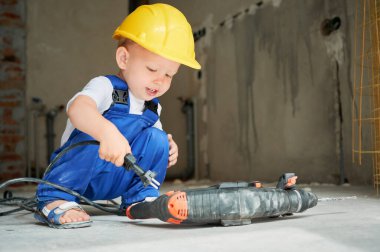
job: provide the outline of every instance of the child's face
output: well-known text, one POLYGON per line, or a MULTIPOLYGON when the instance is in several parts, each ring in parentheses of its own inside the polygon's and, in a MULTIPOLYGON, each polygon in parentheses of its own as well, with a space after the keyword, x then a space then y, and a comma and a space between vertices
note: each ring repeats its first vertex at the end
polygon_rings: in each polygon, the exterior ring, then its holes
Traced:
POLYGON ((153 98, 162 96, 170 87, 172 79, 179 69, 180 64, 157 55, 136 44, 135 45, 121 48, 126 50, 125 66, 121 68, 121 72, 125 80, 128 84, 128 86, 133 95, 140 99, 148 101, 153 99, 153 98))

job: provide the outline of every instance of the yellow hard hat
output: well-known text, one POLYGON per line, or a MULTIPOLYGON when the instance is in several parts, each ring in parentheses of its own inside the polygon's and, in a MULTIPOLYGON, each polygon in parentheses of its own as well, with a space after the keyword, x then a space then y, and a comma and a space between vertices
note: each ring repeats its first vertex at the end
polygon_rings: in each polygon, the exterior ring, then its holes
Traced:
POLYGON ((170 5, 158 3, 159 4, 143 5, 139 7, 129 15, 125 19, 115 31, 113 35, 114 39, 126 38, 130 39, 148 50, 165 58, 188 66, 192 68, 199 69, 201 68, 200 64, 195 60, 194 41, 192 30, 190 25, 184 15, 178 10, 170 5))

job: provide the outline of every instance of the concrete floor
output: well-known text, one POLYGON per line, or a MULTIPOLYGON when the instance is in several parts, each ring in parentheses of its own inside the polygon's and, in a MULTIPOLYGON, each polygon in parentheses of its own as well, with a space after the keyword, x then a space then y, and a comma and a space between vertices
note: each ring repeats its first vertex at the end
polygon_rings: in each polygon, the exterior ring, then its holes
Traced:
MULTIPOLYGON (((282 218, 256 220, 252 225, 229 227, 215 226, 187 226, 167 224, 157 220, 146 220, 142 221, 130 220, 126 217, 114 216, 104 213, 92 208, 86 210, 92 215, 93 225, 89 228, 62 230, 52 229, 37 223, 29 212, 24 211, 0 218, 0 251, 138 251, 146 250, 153 251, 319 251, 380 251, 380 201, 372 187, 320 185, 306 186, 320 197, 343 197, 356 196, 358 198, 335 201, 321 201, 317 206, 302 213, 282 218)), ((175 188, 182 188, 187 185, 179 185, 167 184, 161 191, 166 191, 175 188)), ((13 190, 15 195, 30 195, 30 190, 22 190, 18 188, 13 190)), ((8 208, 0 207, 1 212, 8 208)))

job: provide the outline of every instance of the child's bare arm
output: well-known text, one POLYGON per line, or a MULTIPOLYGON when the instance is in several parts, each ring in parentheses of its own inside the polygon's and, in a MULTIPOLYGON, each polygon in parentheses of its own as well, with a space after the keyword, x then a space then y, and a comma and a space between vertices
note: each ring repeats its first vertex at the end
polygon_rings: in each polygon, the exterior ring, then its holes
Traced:
POLYGON ((127 140, 119 131, 116 126, 106 119, 98 112, 96 104, 92 98, 82 95, 80 95, 74 99, 67 112, 69 118, 75 128, 90 135, 100 142, 99 155, 100 158, 113 163, 117 166, 121 166, 124 161, 124 157, 127 153, 131 153, 131 149, 127 140))

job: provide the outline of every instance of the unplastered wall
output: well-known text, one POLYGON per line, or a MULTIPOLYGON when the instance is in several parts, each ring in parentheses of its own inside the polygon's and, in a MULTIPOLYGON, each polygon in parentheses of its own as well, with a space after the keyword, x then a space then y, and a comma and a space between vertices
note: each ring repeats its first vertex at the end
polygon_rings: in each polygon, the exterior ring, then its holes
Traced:
MULTIPOLYGON (((59 105, 63 105, 91 79, 100 75, 116 73, 115 54, 116 43, 112 38, 113 31, 128 13, 128 0, 112 0, 108 1, 100 0, 34 0, 26 1, 27 7, 27 96, 26 101, 28 106, 30 119, 29 132, 30 144, 29 148, 30 156, 30 162, 33 166, 37 160, 37 166, 41 169, 46 166, 46 137, 45 120, 42 115, 59 105), (41 99, 46 108, 37 116, 37 127, 36 142, 34 142, 33 118, 31 109, 38 109, 40 105, 30 102, 33 97, 41 99)), ((59 146, 62 133, 66 124, 67 117, 63 111, 56 116, 55 127, 55 146, 59 146)))
MULTIPOLYGON (((184 68, 181 74, 181 84, 173 87, 173 93, 191 97, 197 101, 197 173, 200 178, 207 177, 217 180, 260 179, 266 181, 274 181, 282 172, 297 172, 301 182, 318 182, 339 183, 342 167, 348 182, 370 184, 373 171, 369 165, 358 167, 352 164, 351 143, 351 113, 354 30, 354 2, 318 0, 310 1, 297 0, 239 1, 163 1, 175 6, 184 12, 195 31, 205 28, 207 34, 196 42, 197 56, 203 67, 201 77, 193 70, 184 68), (341 21, 339 29, 326 36, 321 35, 321 25, 323 20, 339 17, 341 21)), ((167 120, 167 127, 177 127, 174 121, 167 120)))
MULTIPOLYGON (((337 182, 339 177, 340 145, 339 136, 342 131, 344 166, 348 180, 353 183, 368 183, 371 179, 371 167, 356 168, 351 163, 351 106, 352 84, 353 5, 350 1, 256 0, 162 1, 171 4, 183 11, 196 32, 206 27, 206 34, 196 42, 197 57, 203 67, 201 73, 183 66, 175 78, 171 89, 161 100, 164 108, 162 118, 164 129, 173 134, 180 148, 180 157, 177 165, 169 170, 169 176, 181 174, 186 167, 186 117, 181 111, 181 99, 191 98, 196 104, 196 178, 208 178, 220 180, 257 179, 272 181, 285 171, 295 171, 303 182, 337 182), (327 37, 321 36, 320 27, 322 20, 338 16, 343 20, 340 29, 327 37), (249 14, 234 19, 233 15, 249 8, 249 14), (339 117, 339 105, 344 113, 339 117)), ((128 12, 128 0, 85 0, 81 1, 35 0, 27 2, 27 102, 29 109, 31 97, 40 97, 49 109, 64 103, 94 76, 117 72, 114 58, 115 42, 110 38, 114 29, 128 12)), ((37 146, 32 146, 30 155, 33 160, 34 152, 38 150, 40 167, 46 165, 46 146, 44 120, 39 117, 37 146)), ((57 147, 67 119, 61 112, 56 119, 55 126, 57 147)))
MULTIPOLYGON (((206 77, 209 73, 207 66, 216 63, 212 61, 207 61, 208 57, 213 57, 208 52, 213 46, 210 42, 209 36, 207 39, 196 42, 196 58, 202 65, 202 70, 199 71, 183 66, 173 80, 173 84, 167 95, 164 96, 160 99, 164 109, 162 116, 162 121, 165 128, 168 132, 172 133, 179 147, 179 154, 178 164, 167 172, 170 177, 183 176, 184 171, 188 169, 188 164, 186 161, 188 153, 186 125, 186 115, 180 110, 183 104, 180 100, 191 99, 194 103, 195 123, 195 169, 194 174, 196 179, 202 179, 206 178, 228 180, 237 178, 229 174, 225 174, 220 177, 215 177, 221 171, 227 169, 223 166, 217 168, 216 172, 211 175, 208 144, 210 143, 209 132, 215 130, 208 128, 207 122, 210 120, 207 117, 209 107, 206 106, 207 94, 205 90, 208 86, 206 78, 200 79, 200 76, 206 77)), ((258 1, 246 0, 208 1, 202 1, 198 0, 192 1, 169 0, 160 1, 150 0, 150 3, 166 3, 174 6, 184 13, 192 27, 194 32, 201 30, 206 26, 214 25, 225 19, 225 17, 258 1)), ((224 144, 224 136, 219 135, 217 144, 224 144)), ((225 154, 220 153, 220 160, 224 162, 225 154)))
POLYGON ((25 120, 26 116, 25 109, 25 85, 26 49, 25 45, 26 21, 26 13, 25 9, 26 1, 22 0, 16 1, 0 1, 0 181, 25 176, 26 153, 25 120))

